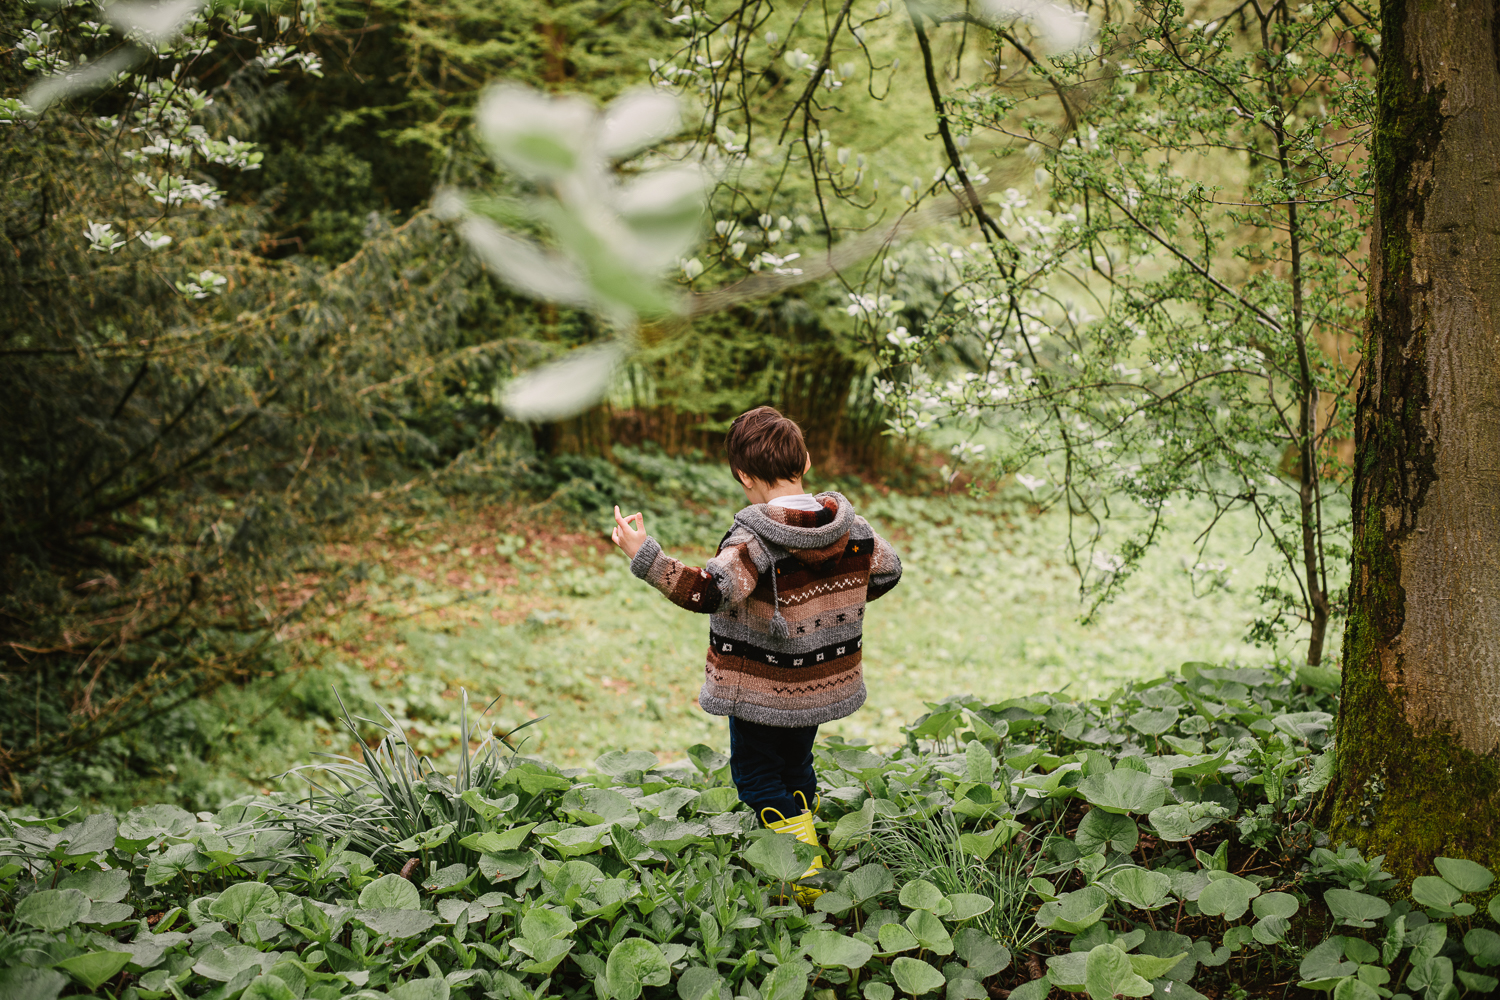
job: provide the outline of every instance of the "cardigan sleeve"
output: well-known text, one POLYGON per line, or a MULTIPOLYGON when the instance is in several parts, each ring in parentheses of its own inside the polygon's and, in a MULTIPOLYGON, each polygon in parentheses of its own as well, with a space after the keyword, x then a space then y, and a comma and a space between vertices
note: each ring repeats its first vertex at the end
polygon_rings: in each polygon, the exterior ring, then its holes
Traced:
POLYGON ((649 536, 630 563, 632 574, 650 584, 676 605, 692 612, 711 613, 744 601, 755 588, 759 574, 750 551, 750 539, 739 540, 731 536, 717 554, 702 568, 691 567, 664 553, 656 540, 649 536))
POLYGON ((899 557, 889 542, 873 530, 874 548, 866 597, 867 601, 872 601, 886 594, 899 583, 902 573, 902 565, 899 557))

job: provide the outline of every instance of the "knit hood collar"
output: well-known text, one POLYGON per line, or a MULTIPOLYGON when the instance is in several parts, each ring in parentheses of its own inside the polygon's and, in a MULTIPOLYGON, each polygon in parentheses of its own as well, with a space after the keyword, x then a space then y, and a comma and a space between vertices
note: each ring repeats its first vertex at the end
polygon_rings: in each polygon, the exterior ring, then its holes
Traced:
POLYGON ((803 526, 793 522, 801 520, 822 520, 822 515, 763 504, 748 506, 735 514, 735 522, 766 542, 787 550, 823 549, 838 541, 849 533, 854 524, 855 514, 852 504, 839 493, 830 491, 817 494, 815 498, 833 513, 831 521, 815 526, 803 526))

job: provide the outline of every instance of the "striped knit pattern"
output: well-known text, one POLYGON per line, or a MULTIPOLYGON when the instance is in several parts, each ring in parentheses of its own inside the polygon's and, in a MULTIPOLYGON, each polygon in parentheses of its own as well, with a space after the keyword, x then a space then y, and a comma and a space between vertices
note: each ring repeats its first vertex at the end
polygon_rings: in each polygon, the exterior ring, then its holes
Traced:
POLYGON ((901 563, 891 546, 873 530, 841 494, 829 492, 816 496, 825 509, 817 513, 756 504, 739 512, 714 557, 702 569, 690 567, 664 554, 656 540, 648 538, 631 563, 632 573, 650 583, 680 607, 710 615, 710 643, 699 704, 706 712, 781 727, 816 725, 851 715, 867 698, 862 669, 862 626, 866 603, 891 590, 901 578, 901 563), (784 640, 773 637, 770 624, 778 605, 790 633, 784 640))

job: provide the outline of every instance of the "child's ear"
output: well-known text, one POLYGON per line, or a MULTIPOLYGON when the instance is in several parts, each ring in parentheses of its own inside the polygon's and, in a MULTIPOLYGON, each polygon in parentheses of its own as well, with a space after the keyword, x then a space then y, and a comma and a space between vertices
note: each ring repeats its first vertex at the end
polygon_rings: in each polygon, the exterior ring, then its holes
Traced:
POLYGON ((812 464, 811 457, 809 451, 802 474, 804 477, 810 471, 812 464))

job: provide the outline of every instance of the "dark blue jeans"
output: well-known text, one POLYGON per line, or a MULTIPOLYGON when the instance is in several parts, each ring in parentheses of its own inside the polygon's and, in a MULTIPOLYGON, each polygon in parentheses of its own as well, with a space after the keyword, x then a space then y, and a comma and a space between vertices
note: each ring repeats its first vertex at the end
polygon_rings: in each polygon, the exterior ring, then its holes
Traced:
POLYGON ((801 791, 810 807, 814 802, 817 789, 812 750, 818 726, 788 727, 767 726, 730 717, 731 775, 741 800, 761 819, 761 809, 771 807, 787 818, 803 813, 803 803, 792 794, 801 791))

